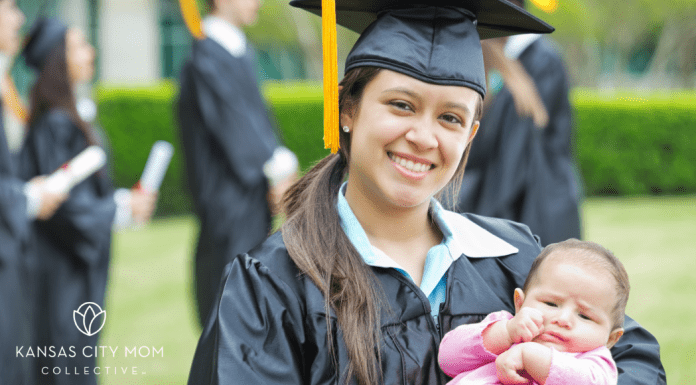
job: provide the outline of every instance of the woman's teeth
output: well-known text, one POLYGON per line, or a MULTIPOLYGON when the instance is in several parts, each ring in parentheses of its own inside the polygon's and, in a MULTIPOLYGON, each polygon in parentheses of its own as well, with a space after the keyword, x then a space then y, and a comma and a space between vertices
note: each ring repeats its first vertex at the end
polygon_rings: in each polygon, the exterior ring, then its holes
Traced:
POLYGON ((414 163, 413 161, 404 159, 393 154, 389 153, 390 159, 396 163, 397 163, 408 170, 414 172, 424 172, 430 169, 432 165, 428 165, 420 163, 414 163))

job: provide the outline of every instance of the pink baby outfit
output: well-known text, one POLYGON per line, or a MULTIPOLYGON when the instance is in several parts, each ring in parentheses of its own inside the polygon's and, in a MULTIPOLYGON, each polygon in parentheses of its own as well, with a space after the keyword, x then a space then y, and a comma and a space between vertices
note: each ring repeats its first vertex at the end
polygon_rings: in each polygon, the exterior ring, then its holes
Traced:
MULTIPOLYGON (((447 385, 489 385, 501 384, 497 377, 495 361, 498 356, 485 349, 483 343, 482 332, 491 324, 498 321, 512 319, 512 315, 505 311, 490 313, 481 323, 460 326, 446 334, 441 343, 439 353, 439 364, 444 373, 453 378, 447 385)), ((617 369, 610 352, 606 347, 601 347, 585 353, 570 353, 560 352, 552 348, 552 355, 550 371, 545 385, 577 384, 598 385, 617 385, 617 369)))

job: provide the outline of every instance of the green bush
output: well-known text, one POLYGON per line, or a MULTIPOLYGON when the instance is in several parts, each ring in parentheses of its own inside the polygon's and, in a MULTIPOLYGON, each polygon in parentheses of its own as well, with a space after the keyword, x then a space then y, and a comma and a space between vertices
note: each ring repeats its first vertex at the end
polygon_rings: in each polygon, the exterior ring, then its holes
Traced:
MULTIPOLYGON (((644 96, 629 92, 606 94, 593 90, 575 89, 572 96, 576 122, 575 148, 587 195, 619 195, 696 193, 696 113, 696 92, 668 93, 654 93, 644 96)), ((136 88, 98 87, 96 94, 99 107, 99 120, 110 139, 113 155, 115 186, 132 186, 141 174, 151 146, 157 140, 167 140, 175 145, 175 154, 162 186, 157 215, 166 215, 190 211, 192 206, 185 182, 183 155, 174 115, 173 103, 177 92, 176 84, 166 82, 152 87, 136 88)), ((296 153, 303 171, 330 152, 323 148, 323 106, 321 84, 309 82, 265 83, 263 90, 278 126, 280 135, 288 148, 296 153)))
POLYGON ((576 89, 573 93, 572 101, 575 108, 576 130, 576 154, 588 195, 679 194, 677 193, 696 193, 696 93, 688 92, 653 93, 644 96, 626 92, 603 94, 594 90, 576 89))
POLYGON ((329 150, 324 149, 323 138, 323 94, 321 84, 309 82, 267 82, 264 88, 264 94, 274 114, 284 144, 297 155, 301 170, 305 171, 320 159, 329 154, 329 150))
POLYGON ((190 211, 192 206, 185 183, 183 156, 173 111, 173 102, 178 89, 173 83, 164 82, 150 87, 132 88, 109 86, 101 86, 96 88, 96 101, 99 113, 98 121, 108 136, 111 148, 112 168, 115 187, 129 187, 135 184, 141 176, 152 145, 158 140, 166 140, 174 145, 175 153, 161 187, 156 215, 168 215, 190 211))

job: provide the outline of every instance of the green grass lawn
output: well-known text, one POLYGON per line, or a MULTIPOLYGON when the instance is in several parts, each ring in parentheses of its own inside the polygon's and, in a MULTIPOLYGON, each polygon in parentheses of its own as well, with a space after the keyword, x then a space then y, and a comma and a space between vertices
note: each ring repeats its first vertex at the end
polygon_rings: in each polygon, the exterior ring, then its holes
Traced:
MULTIPOLYGON (((100 367, 118 367, 118 374, 101 374, 101 384, 185 384, 199 333, 192 301, 191 258, 197 231, 195 220, 191 217, 156 220, 142 231, 126 231, 116 235, 106 307, 108 315, 99 345, 119 347, 115 358, 108 354, 100 360, 100 367), (124 357, 124 350, 146 346, 151 353, 149 357, 124 357), (153 347, 163 353, 152 356, 153 347), (128 374, 121 373, 122 368, 128 368, 128 374)), ((588 199, 583 206, 585 238, 605 245, 623 261, 630 276, 632 289, 627 312, 655 335, 662 345, 662 358, 671 384, 696 384, 696 336, 696 307, 692 307, 696 294, 696 197, 588 199)))

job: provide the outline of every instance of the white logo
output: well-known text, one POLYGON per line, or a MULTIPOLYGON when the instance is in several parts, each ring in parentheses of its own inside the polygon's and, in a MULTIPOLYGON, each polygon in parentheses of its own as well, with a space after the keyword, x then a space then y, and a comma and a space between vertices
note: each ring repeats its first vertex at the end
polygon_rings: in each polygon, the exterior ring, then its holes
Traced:
POLYGON ((98 304, 91 302, 85 302, 76 310, 73 313, 74 322, 79 331, 88 336, 92 336, 99 332, 103 327, 105 323, 106 313, 98 304))

